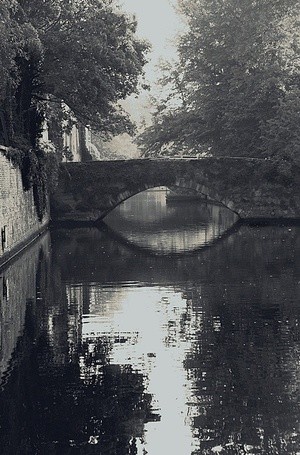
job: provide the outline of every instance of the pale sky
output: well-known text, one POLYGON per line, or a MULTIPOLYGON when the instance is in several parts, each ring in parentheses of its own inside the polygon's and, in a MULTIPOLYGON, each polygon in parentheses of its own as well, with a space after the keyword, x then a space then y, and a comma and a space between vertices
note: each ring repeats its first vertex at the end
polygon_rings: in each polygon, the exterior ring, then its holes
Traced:
POLYGON ((181 21, 172 4, 176 4, 176 0, 120 0, 121 8, 130 14, 135 14, 138 24, 137 33, 139 37, 147 39, 152 44, 152 51, 148 54, 149 64, 145 67, 146 77, 150 82, 154 82, 157 78, 159 72, 155 66, 159 62, 160 58, 176 58, 176 52, 175 45, 171 42, 182 27, 181 21))
MULTIPOLYGON (((150 85, 152 91, 142 91, 139 96, 133 95, 129 96, 125 101, 121 102, 124 108, 130 115, 133 121, 140 127, 142 120, 149 124, 151 120, 151 110, 149 97, 150 93, 157 96, 160 90, 156 81, 160 78, 160 73, 157 67, 160 59, 176 59, 176 52, 175 39, 179 32, 183 30, 183 25, 179 16, 172 5, 176 5, 177 0, 119 0, 120 6, 125 13, 134 14, 138 23, 137 36, 150 42, 152 49, 147 55, 149 63, 144 67, 145 75, 145 82, 150 85)), ((125 134, 112 139, 110 143, 111 150, 117 153, 120 149, 125 150, 127 155, 133 157, 138 156, 137 146, 133 143, 131 138, 125 134)))

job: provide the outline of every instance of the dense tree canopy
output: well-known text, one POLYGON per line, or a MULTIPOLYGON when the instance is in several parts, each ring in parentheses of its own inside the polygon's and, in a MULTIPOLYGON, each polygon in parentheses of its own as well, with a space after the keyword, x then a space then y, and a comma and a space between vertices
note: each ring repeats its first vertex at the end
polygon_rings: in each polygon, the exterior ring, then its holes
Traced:
POLYGON ((33 143, 35 132, 30 130, 53 104, 66 103, 78 120, 90 125, 102 132, 114 133, 132 130, 132 124, 117 102, 138 90, 139 77, 142 73, 148 44, 136 38, 136 22, 123 14, 115 0, 88 0, 84 2, 77 0, 3 0, 0 6, 1 19, 0 24, 1 37, 0 52, 1 63, 0 76, 0 106, 2 114, 2 141, 17 142, 23 137, 33 143))
POLYGON ((159 103, 151 126, 140 136, 139 141, 145 155, 177 153, 177 150, 187 149, 193 152, 210 149, 214 154, 256 156, 268 156, 279 153, 287 155, 295 154, 300 148, 299 126, 300 120, 300 102, 299 97, 300 71, 299 0, 179 0, 179 7, 187 23, 187 32, 180 38, 178 46, 179 62, 163 81, 172 87, 167 99, 159 103), (174 96, 178 101, 174 106, 174 96))
POLYGON ((128 116, 119 105, 119 101, 132 93, 137 93, 139 88, 139 78, 142 74, 148 45, 136 37, 136 21, 122 13, 116 0, 0 0, 0 143, 10 147, 2 151, 14 164, 20 167, 24 190, 32 189, 38 217, 41 221, 47 208, 47 192, 55 186, 60 162, 63 156, 71 157, 70 151, 63 147, 63 133, 77 122, 82 157, 86 152, 84 136, 85 126, 89 125, 103 136, 113 135, 122 132, 133 132, 133 126, 128 116), (51 143, 40 141, 46 120, 51 143))

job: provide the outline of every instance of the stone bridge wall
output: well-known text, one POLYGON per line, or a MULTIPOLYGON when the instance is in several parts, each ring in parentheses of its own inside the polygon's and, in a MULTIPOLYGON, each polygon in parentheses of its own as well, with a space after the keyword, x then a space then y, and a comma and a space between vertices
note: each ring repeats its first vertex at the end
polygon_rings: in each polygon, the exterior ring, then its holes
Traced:
POLYGON ((204 159, 173 159, 110 161, 64 164, 61 169, 58 188, 52 198, 51 207, 51 216, 54 221, 93 221, 101 219, 122 201, 148 188, 159 186, 179 186, 193 189, 224 205, 234 211, 242 218, 300 218, 300 176, 299 169, 295 169, 292 180, 281 172, 278 163, 274 163, 267 160, 231 158, 206 158, 204 159))

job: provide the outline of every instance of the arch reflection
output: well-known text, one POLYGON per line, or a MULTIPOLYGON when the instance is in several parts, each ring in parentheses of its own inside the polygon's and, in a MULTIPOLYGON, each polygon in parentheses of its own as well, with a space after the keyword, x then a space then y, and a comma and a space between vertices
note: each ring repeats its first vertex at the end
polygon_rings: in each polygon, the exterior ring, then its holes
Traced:
POLYGON ((177 254, 191 252, 211 244, 226 233, 238 220, 238 216, 227 208, 205 201, 199 197, 184 195, 178 198, 170 198, 170 190, 165 187, 159 187, 142 192, 125 201, 109 214, 105 218, 104 222, 116 236, 128 243, 149 251, 158 255, 177 254))

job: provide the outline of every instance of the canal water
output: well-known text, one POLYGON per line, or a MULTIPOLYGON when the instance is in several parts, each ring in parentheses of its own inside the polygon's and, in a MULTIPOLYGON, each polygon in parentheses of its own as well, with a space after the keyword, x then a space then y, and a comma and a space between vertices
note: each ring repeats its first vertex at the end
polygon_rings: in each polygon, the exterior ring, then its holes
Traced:
POLYGON ((223 208, 198 201, 166 201, 166 190, 144 192, 128 200, 106 218, 105 223, 93 228, 52 229, 7 268, 0 269, 0 376, 0 454, 45 454, 156 455, 257 454, 300 455, 299 421, 300 381, 300 225, 261 226, 237 224, 235 215, 223 208))

